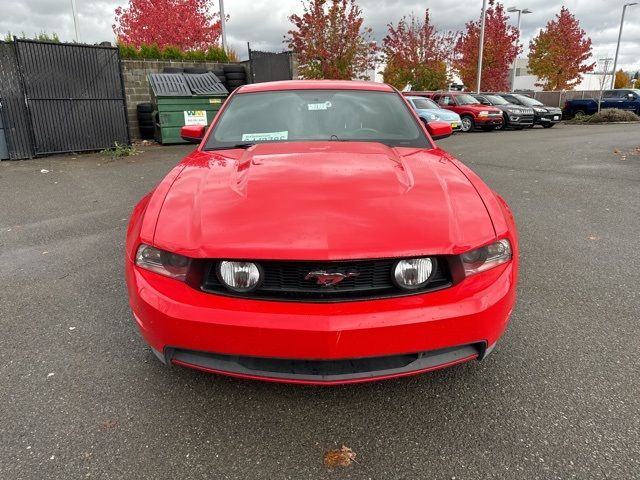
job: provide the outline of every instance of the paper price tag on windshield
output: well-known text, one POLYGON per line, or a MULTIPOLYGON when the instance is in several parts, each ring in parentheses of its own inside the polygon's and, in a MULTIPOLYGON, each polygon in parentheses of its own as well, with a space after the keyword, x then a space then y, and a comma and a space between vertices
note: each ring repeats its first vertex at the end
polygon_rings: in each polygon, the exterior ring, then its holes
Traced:
POLYGON ((288 131, 280 131, 278 132, 252 133, 247 133, 242 135, 242 142, 249 141, 247 142, 260 141, 267 141, 288 140, 288 131))
POLYGON ((318 103, 308 104, 308 111, 326 110, 332 106, 331 102, 327 101, 322 103, 318 103))
POLYGON ((184 111, 184 119, 185 125, 202 125, 207 126, 207 113, 204 109, 199 111, 184 111))

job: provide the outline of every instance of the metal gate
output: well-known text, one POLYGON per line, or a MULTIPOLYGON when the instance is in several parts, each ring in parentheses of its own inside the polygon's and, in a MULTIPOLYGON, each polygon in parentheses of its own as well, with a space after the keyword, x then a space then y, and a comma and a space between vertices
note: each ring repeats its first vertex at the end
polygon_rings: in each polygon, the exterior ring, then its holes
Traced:
POLYGON ((40 42, 16 39, 14 43, 23 81, 24 91, 34 142, 34 151, 36 155, 66 152, 76 152, 108 148, 116 143, 129 144, 126 109, 118 48, 110 47, 40 42))
POLYGON ((0 42, 0 112, 3 122, 7 147, 11 159, 30 158, 37 155, 98 150, 111 147, 114 143, 129 144, 128 122, 118 48, 113 47, 41 42, 14 38, 13 42, 0 42))
POLYGON ((33 157, 34 152, 32 147, 33 143, 30 124, 13 43, 0 42, 0 116, 2 120, 4 136, 9 159, 20 159, 33 157))
POLYGON ((251 71, 252 83, 257 83, 281 80, 291 80, 293 77, 292 52, 283 52, 279 53, 258 51, 253 50, 249 47, 249 56, 251 71))

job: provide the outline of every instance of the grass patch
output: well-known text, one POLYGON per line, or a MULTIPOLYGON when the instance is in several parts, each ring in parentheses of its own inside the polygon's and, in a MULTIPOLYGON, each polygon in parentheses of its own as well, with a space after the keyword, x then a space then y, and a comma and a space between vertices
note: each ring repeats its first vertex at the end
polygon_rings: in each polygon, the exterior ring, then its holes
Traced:
POLYGON ((603 109, 599 112, 592 115, 576 117, 568 121, 568 123, 579 124, 595 124, 600 123, 623 122, 629 122, 640 121, 640 116, 630 111, 618 109, 603 109))
POLYGON ((120 144, 117 142, 115 142, 114 147, 108 148, 110 149, 105 149, 100 152, 101 155, 108 156, 113 158, 117 158, 138 155, 140 152, 132 145, 120 144))

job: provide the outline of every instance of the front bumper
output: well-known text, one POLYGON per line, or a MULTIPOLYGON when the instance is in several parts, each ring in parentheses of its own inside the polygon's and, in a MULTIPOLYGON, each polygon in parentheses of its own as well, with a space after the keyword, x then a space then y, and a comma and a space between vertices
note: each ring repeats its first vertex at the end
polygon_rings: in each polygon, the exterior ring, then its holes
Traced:
POLYGON ((534 124, 534 114, 516 114, 508 113, 509 123, 510 126, 520 126, 524 127, 529 126, 534 124))
POLYGON ((535 124, 543 125, 550 124, 556 124, 562 120, 562 112, 560 111, 556 112, 555 111, 544 114, 536 113, 535 124))
POLYGON ((515 301, 515 265, 510 263, 471 277, 447 289, 413 296, 333 304, 314 304, 240 299, 201 292, 183 283, 139 268, 127 260, 126 273, 131 307, 143 337, 161 359, 166 362, 233 376, 296 383, 328 384, 357 382, 409 375, 452 365, 483 356, 492 348, 505 329, 515 301), (345 370, 347 364, 358 366, 345 370))
POLYGON ((478 117, 475 118, 475 122, 477 126, 492 126, 501 125, 503 122, 503 118, 502 114, 494 116, 478 117))

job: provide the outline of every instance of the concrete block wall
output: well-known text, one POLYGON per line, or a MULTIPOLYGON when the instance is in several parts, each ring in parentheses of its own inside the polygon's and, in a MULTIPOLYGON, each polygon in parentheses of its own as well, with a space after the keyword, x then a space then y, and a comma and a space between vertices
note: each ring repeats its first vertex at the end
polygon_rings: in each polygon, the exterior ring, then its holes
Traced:
MULTIPOLYGON (((151 96, 149 83, 147 77, 147 73, 161 73, 165 67, 177 67, 181 68, 190 67, 205 68, 208 70, 219 70, 223 68, 224 64, 209 62, 179 61, 161 60, 122 60, 122 71, 128 115, 129 128, 130 136, 132 141, 136 140, 140 138, 137 118, 137 104, 151 101, 151 96)), ((251 78, 249 76, 247 70, 247 78, 251 78)), ((248 65, 244 66, 248 70, 248 65)))

